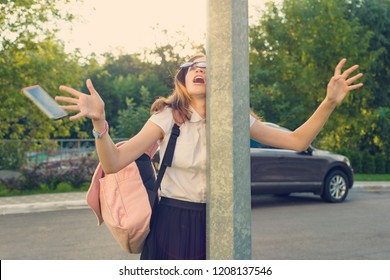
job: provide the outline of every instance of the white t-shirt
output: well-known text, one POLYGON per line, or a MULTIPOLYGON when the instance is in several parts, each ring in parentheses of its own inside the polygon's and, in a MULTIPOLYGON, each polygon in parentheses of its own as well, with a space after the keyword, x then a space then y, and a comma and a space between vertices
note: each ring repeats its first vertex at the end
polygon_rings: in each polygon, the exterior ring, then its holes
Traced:
MULTIPOLYGON (((161 185, 161 196, 187 201, 206 203, 206 193, 207 189, 206 178, 206 121, 196 111, 190 108, 193 113, 190 120, 180 126, 180 135, 177 139, 172 165, 166 169, 161 185)), ((155 114, 150 117, 151 121, 159 126, 164 131, 165 136, 160 143, 160 164, 164 155, 174 122, 171 108, 168 107, 161 112, 155 114)), ((250 115, 250 126, 254 123, 255 119, 250 115)))

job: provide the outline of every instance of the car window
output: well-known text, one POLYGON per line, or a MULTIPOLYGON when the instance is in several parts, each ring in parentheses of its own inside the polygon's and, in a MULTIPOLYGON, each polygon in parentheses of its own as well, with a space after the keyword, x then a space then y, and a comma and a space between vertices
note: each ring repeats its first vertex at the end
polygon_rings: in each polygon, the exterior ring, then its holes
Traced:
POLYGON ((267 145, 260 142, 258 142, 254 140, 251 139, 250 142, 250 148, 264 148, 273 149, 277 149, 277 148, 270 146, 267 145))
MULTIPOLYGON (((258 142, 256 141, 251 139, 250 142, 250 148, 259 148, 276 149, 280 149, 272 146, 269 146, 260 142, 258 142)), ((290 131, 290 130, 286 128, 270 122, 264 122, 264 124, 268 126, 277 128, 283 130, 290 131)))

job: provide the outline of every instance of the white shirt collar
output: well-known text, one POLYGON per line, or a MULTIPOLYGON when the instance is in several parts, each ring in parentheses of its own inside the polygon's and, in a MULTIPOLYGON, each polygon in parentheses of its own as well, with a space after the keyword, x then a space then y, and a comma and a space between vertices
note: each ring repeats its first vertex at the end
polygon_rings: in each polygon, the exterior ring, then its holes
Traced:
POLYGON ((190 122, 195 122, 204 121, 205 119, 200 116, 195 109, 191 106, 189 107, 192 113, 191 115, 190 122))

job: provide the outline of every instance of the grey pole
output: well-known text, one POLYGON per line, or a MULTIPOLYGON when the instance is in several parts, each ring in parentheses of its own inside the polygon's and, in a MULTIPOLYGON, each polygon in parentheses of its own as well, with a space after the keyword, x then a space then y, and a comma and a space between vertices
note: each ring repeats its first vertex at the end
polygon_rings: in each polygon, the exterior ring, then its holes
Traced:
POLYGON ((207 141, 208 155, 207 176, 208 188, 207 211, 207 259, 251 259, 251 213, 250 180, 249 118, 249 48, 248 25, 248 0, 208 0, 207 54, 207 141))

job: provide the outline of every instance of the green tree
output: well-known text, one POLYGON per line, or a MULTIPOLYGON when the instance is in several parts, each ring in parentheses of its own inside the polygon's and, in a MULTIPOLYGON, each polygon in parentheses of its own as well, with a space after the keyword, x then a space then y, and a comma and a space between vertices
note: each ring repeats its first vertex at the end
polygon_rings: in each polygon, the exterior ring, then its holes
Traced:
POLYGON ((96 89, 101 95, 105 103, 106 115, 111 127, 116 128, 118 124, 119 112, 128 108, 129 104, 133 104, 129 107, 136 106, 146 106, 148 111, 154 100, 159 96, 164 96, 168 94, 170 90, 169 86, 164 83, 159 75, 159 66, 150 62, 146 62, 141 60, 138 54, 123 54, 116 58, 110 54, 106 54, 106 61, 101 68, 95 70, 90 76, 96 89), (132 99, 130 103, 125 100, 132 99), (148 95, 143 93, 148 91, 148 95))
MULTIPOLYGON (((21 92, 22 87, 39 84, 53 96, 58 93, 57 89, 59 85, 65 83, 75 86, 79 85, 81 70, 78 61, 80 57, 76 54, 72 55, 65 53, 63 44, 55 38, 56 27, 55 23, 60 20, 67 21, 71 20, 71 15, 60 12, 56 5, 67 1, 3 1, 0 5, 0 31, 2 35, 0 41, 0 139, 25 141, 14 147, 15 154, 10 153, 8 148, 9 142, 2 141, 0 145, 1 158, 26 155, 26 151, 36 149, 30 140, 35 139, 44 139, 66 137, 73 131, 78 134, 79 126, 72 124, 66 119, 58 121, 52 121, 39 111, 21 92)), ((15 161, 18 165, 23 164, 23 159, 15 161)))
MULTIPOLYGON (((127 108, 118 112, 119 118, 119 124, 118 124, 116 136, 124 138, 129 138, 133 136, 139 132, 146 122, 150 116, 150 106, 136 106, 136 105, 131 98, 126 99, 127 108)), ((147 89, 142 87, 142 93, 148 94, 147 89)))
MULTIPOLYGON (((388 140, 377 134, 379 110, 374 109, 377 92, 368 81, 374 78, 371 69, 384 52, 383 45, 376 45, 373 41, 377 36, 383 39, 385 32, 362 21, 357 14, 362 15, 371 8, 371 14, 375 14, 373 6, 378 8, 379 2, 390 2, 388 1, 310 0, 284 0, 282 4, 269 3, 258 23, 250 28, 251 53, 250 51, 251 104, 255 111, 266 119, 294 129, 307 119, 324 97, 326 93, 326 86, 338 61, 345 56, 348 60, 347 67, 358 62, 366 77, 362 80, 367 84, 363 89, 352 93, 335 111, 317 140, 316 145, 337 151, 343 148, 360 152, 369 146, 371 151, 379 148, 378 144, 388 140), (371 2, 376 2, 377 7, 371 2)), ((377 71, 383 74, 386 66, 382 65, 377 71)), ((382 115, 386 115, 387 111, 382 111, 382 115)))
POLYGON ((365 83, 371 90, 372 94, 368 100, 368 107, 374 117, 367 120, 371 123, 370 128, 372 129, 366 131, 365 136, 365 141, 361 143, 361 150, 368 146, 371 153, 374 154, 383 152, 390 158, 390 143, 388 136, 390 133, 390 88, 388 85, 390 74, 390 25, 390 0, 370 0, 365 1, 359 0, 350 1, 351 18, 359 18, 360 23, 373 32, 368 49, 369 52, 378 53, 365 71, 369 75, 365 83))
MULTIPOLYGON (((150 107, 155 100, 161 96, 168 96, 171 92, 173 88, 173 80, 179 65, 185 61, 185 57, 188 52, 192 54, 205 51, 203 45, 198 45, 192 42, 181 33, 177 31, 173 36, 168 34, 167 30, 158 30, 159 33, 165 34, 167 40, 174 43, 161 44, 157 44, 151 49, 145 49, 143 54, 129 54, 123 53, 116 57, 111 53, 105 53, 105 61, 101 67, 90 68, 88 77, 92 79, 95 87, 102 97, 105 103, 106 116, 111 128, 110 132, 113 137, 130 137, 140 130, 150 115, 150 107)), ((90 122, 86 122, 82 128, 88 132, 92 127, 90 122)), ((85 87, 81 90, 88 92, 85 87)))
MULTIPOLYGON (((106 61, 100 69, 98 68, 90 75, 95 87, 101 95, 105 103, 106 116, 112 129, 111 134, 116 137, 131 137, 140 130, 150 115, 150 108, 153 102, 160 96, 168 96, 171 92, 173 88, 173 80, 179 65, 186 60, 180 54, 186 45, 185 41, 178 40, 175 44, 156 45, 154 49, 149 50, 145 50, 143 59, 140 54, 122 54, 116 57, 109 53, 105 54, 106 61)), ((202 46, 190 44, 193 49, 192 54, 202 51, 202 46)))

